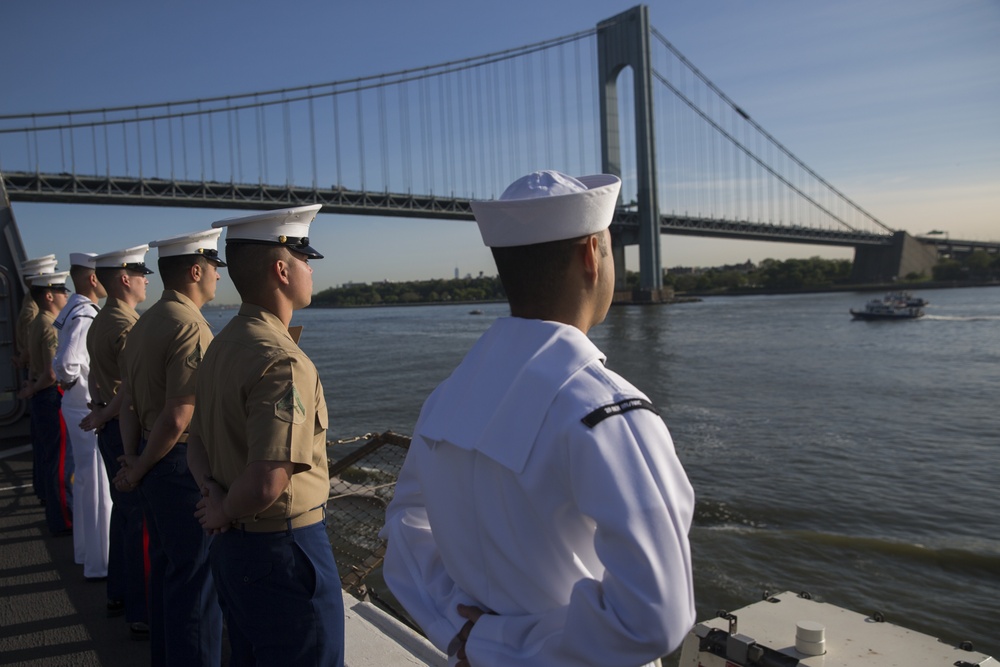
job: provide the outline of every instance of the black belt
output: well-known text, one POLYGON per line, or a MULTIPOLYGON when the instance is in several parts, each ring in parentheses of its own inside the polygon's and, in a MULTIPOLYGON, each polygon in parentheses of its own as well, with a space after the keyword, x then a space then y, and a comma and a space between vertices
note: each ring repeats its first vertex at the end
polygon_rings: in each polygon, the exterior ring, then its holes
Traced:
POLYGON ((293 518, 283 518, 279 517, 260 519, 253 522, 245 523, 237 521, 235 524, 237 528, 247 532, 264 533, 271 533, 282 532, 315 524, 323 520, 325 513, 325 504, 307 511, 293 518))
MULTIPOLYGON (((177 438, 176 443, 185 444, 187 443, 188 435, 189 435, 186 431, 177 438)), ((142 437, 148 441, 151 434, 151 431, 144 429, 142 431, 142 437)))

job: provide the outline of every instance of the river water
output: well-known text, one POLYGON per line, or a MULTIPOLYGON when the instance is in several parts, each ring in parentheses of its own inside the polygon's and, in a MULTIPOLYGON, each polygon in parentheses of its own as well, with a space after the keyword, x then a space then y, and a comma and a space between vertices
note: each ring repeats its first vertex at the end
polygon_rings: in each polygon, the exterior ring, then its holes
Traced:
MULTIPOLYGON (((664 306, 618 306, 589 335, 608 356, 608 365, 649 395, 666 422, 698 497, 691 538, 699 620, 758 601, 764 591, 808 591, 814 598, 863 613, 882 612, 888 621, 955 643, 969 639, 977 650, 1000 657, 1000 436, 997 419, 1000 408, 1000 287, 920 291, 931 303, 920 321, 853 322, 847 310, 862 307, 869 294, 845 293, 705 298, 702 302, 664 306)), ((320 370, 330 411, 330 439, 388 429, 410 434, 424 398, 446 376, 495 318, 509 314, 505 304, 302 311, 292 323, 306 326, 300 343, 320 370)), ((228 319, 233 311, 207 311, 208 318, 228 319)))

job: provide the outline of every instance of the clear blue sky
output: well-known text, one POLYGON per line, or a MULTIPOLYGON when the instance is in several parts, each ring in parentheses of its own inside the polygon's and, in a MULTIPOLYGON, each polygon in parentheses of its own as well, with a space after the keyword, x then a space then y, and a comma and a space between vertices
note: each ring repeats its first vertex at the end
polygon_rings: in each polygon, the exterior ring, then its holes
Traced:
MULTIPOLYGON (((993 0, 847 0, 808 3, 799 0, 678 0, 649 3, 652 24, 733 100, 809 166, 889 226, 919 234, 938 228, 957 238, 1000 240, 1000 2, 993 0)), ((0 114, 53 111, 180 100, 319 83, 481 55, 584 30, 637 3, 623 0, 512 0, 490 3, 453 0, 344 2, 225 0, 202 2, 137 3, 118 0, 78 3, 41 0, 4 4, 4 37, 0 42, 0 114)), ((315 263, 317 289, 352 281, 448 278, 455 273, 495 272, 473 224, 320 215, 312 234, 328 258, 315 263)), ((100 252, 208 227, 213 220, 236 214, 226 211, 14 203, 14 209, 29 257, 55 252, 65 267, 72 251, 100 252)), ((769 257, 850 256, 850 251, 668 236, 663 239, 664 265, 715 265, 769 257)), ((220 289, 218 303, 237 301, 229 284, 220 289)), ((632 253, 629 269, 639 268, 632 253)))

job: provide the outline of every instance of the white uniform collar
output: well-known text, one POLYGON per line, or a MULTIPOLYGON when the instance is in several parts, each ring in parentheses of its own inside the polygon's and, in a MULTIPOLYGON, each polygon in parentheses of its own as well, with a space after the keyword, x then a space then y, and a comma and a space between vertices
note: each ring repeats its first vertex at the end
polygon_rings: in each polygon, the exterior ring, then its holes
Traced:
POLYGON ((566 381, 582 368, 595 360, 605 361, 603 353, 577 328, 555 322, 502 317, 480 339, 447 381, 442 384, 428 414, 424 416, 419 434, 432 448, 437 442, 446 442, 465 450, 476 450, 518 474, 523 470, 553 400, 566 381))
POLYGON ((73 293, 69 298, 66 305, 59 313, 55 321, 55 326, 60 329, 64 326, 66 321, 72 313, 80 307, 89 304, 94 306, 95 312, 99 310, 99 306, 89 298, 78 293, 73 293))

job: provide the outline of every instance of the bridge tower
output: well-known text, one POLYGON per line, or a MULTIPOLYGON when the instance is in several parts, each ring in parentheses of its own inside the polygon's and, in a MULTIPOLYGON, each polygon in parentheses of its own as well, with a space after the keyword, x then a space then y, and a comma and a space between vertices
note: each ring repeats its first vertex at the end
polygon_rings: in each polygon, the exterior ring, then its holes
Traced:
MULTIPOLYGON (((640 257, 640 293, 636 295, 639 300, 660 301, 663 284, 660 245, 660 219, 656 183, 652 74, 648 6, 640 5, 597 24, 597 41, 602 160, 602 171, 621 177, 622 173, 617 81, 619 75, 625 67, 631 67, 634 84, 637 198, 639 222, 638 242, 640 257)), ((636 242, 619 236, 612 239, 616 273, 616 292, 625 290, 625 244, 636 242)))

